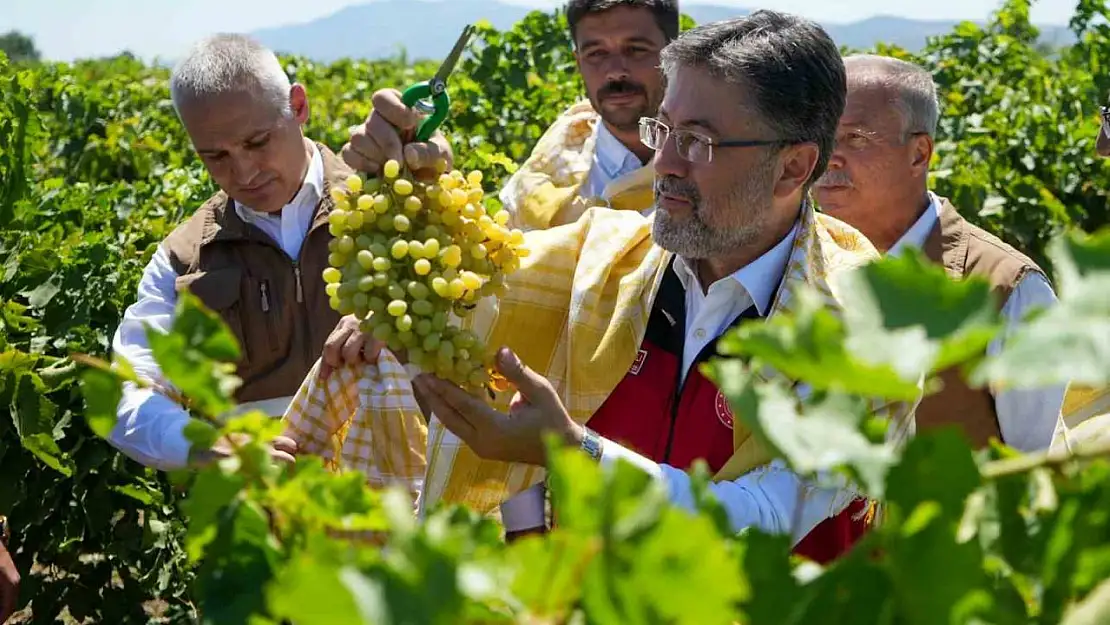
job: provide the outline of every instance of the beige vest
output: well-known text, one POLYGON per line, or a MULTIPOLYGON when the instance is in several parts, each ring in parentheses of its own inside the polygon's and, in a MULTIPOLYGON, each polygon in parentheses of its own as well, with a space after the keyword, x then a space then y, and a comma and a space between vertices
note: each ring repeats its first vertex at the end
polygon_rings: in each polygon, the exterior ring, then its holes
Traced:
MULTIPOLYGON (((929 259, 944 266, 949 276, 955 280, 975 274, 989 281, 992 293, 1000 310, 1021 279, 1029 272, 1045 273, 1029 258, 995 236, 965 220, 948 200, 941 198, 939 220, 924 243, 923 250, 929 259)), ((972 389, 964 382, 955 366, 938 375, 944 390, 925 397, 916 412, 916 424, 919 431, 947 425, 959 425, 975 448, 982 448, 993 437, 1002 440, 993 398, 988 388, 972 389)))
MULTIPOLYGON (((236 372, 244 381, 235 398, 242 403, 293 396, 322 352, 323 343, 339 321, 339 314, 330 307, 321 274, 328 265, 328 217, 332 204, 329 191, 352 171, 324 145, 317 143, 325 168, 323 193, 297 259, 292 259, 268 235, 239 217, 227 195, 221 191, 208 200, 194 215, 170 234, 163 243, 178 276, 175 283, 179 292, 187 288, 223 319, 240 343, 241 355, 236 372)), ((280 415, 285 407, 279 406, 268 412, 280 415)))

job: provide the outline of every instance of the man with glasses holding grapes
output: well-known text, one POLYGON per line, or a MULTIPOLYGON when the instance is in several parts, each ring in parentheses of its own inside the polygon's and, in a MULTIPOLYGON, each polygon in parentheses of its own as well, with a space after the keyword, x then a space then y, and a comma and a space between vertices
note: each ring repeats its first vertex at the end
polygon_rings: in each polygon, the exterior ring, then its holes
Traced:
MULTIPOLYGON (((676 38, 660 53, 667 86, 657 115, 640 120, 640 138, 653 152, 655 211, 649 218, 632 211, 591 208, 573 223, 525 234, 531 255, 508 280, 509 296, 481 301, 471 316, 473 327, 489 328, 482 340, 498 350, 495 366, 516 390, 489 401, 426 373, 411 378, 411 405, 427 419, 429 447, 421 509, 443 502, 467 504, 487 514, 540 484, 547 459, 542 435, 552 432, 607 468, 619 460, 629 461, 660 483, 679 507, 695 506, 687 469, 702 458, 715 477, 710 485, 736 531, 751 527, 792 536, 795 552, 825 563, 844 553, 867 527, 873 505, 845 481, 817 484, 798 475, 768 453, 733 413, 726 398, 698 367, 716 352, 716 340, 736 324, 792 311, 805 284, 818 288, 835 314, 851 295, 837 287, 837 273, 875 261, 880 254, 856 229, 814 210, 806 199, 810 187, 826 168, 845 101, 846 72, 838 50, 823 28, 808 20, 772 11, 758 11, 746 17, 703 25, 676 38)), ((294 433, 306 425, 347 423, 355 398, 354 419, 335 443, 359 440, 408 388, 377 384, 375 366, 347 366, 337 380, 307 379, 286 418, 294 433)), ((399 160, 410 145, 430 158, 452 158, 442 134, 429 143, 402 145, 399 132, 419 118, 390 89, 375 93, 374 142, 397 146, 383 157, 399 160)), ((891 419, 887 439, 898 446, 913 434, 913 401, 874 408, 875 415, 891 419)), ((542 497, 503 516, 507 536, 545 526, 542 497)))

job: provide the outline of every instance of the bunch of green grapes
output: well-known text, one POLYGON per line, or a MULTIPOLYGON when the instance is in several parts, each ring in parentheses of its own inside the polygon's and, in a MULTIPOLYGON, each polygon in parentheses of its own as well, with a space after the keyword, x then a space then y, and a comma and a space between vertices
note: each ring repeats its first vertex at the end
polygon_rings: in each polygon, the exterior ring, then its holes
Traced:
POLYGON ((464 318, 482 297, 504 293, 506 276, 515 271, 528 253, 521 230, 507 228, 508 213, 502 210, 491 213, 483 202, 482 172, 447 171, 447 164, 442 158, 438 164, 440 175, 433 184, 414 180, 395 160, 386 161, 379 179, 351 175, 343 186, 333 187, 330 192, 335 205, 328 219, 331 234, 329 267, 322 272, 331 307, 343 315, 354 314, 362 322, 362 329, 385 343, 393 353, 407 352, 407 361, 471 390, 490 386, 492 354, 474 333, 458 329, 449 314, 464 318))

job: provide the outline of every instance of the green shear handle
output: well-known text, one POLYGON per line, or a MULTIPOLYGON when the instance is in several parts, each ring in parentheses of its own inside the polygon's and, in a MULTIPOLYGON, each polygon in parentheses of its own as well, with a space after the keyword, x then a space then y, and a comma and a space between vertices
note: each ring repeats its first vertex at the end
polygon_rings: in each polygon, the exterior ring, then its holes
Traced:
POLYGON ((431 79, 411 86, 402 93, 402 101, 406 106, 415 108, 431 115, 420 122, 414 139, 419 142, 427 141, 445 119, 449 111, 450 100, 446 90, 446 78, 453 70, 474 30, 468 23, 449 54, 431 79), (432 104, 425 102, 425 98, 431 98, 432 104))

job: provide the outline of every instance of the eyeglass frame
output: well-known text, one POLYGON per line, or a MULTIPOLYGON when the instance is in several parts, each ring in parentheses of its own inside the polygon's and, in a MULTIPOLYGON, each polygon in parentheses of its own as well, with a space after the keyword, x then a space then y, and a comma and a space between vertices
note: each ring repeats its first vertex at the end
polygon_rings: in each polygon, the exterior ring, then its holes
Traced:
POLYGON ((712 163, 714 147, 754 147, 795 144, 801 142, 796 140, 718 140, 696 131, 675 129, 655 118, 644 116, 639 119, 640 142, 657 152, 665 145, 667 138, 678 133, 682 135, 691 136, 703 142, 708 148, 708 156, 706 161, 694 161, 689 158, 689 148, 686 149, 686 155, 682 154, 679 142, 676 138, 676 150, 681 158, 691 163, 704 164, 712 163), (648 127, 652 123, 656 124, 666 130, 667 135, 657 147, 653 147, 644 140, 644 134, 648 127))

